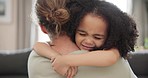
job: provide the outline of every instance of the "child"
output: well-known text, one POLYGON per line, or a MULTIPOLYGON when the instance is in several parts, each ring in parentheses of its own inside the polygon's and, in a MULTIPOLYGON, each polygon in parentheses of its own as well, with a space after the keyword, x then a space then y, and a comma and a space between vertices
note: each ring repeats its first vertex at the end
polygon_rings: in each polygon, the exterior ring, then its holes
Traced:
MULTIPOLYGON (((51 48, 45 44, 39 43, 34 46, 35 51, 39 54, 48 58, 53 59, 53 67, 57 72, 62 73, 66 71, 68 66, 99 66, 96 68, 100 69, 98 68, 107 67, 102 70, 107 69, 106 72, 108 72, 111 70, 113 71, 109 73, 104 75, 96 75, 96 77, 101 76, 99 77, 112 78, 119 78, 121 73, 124 74, 122 73, 128 72, 128 75, 125 75, 124 78, 129 78, 134 77, 134 75, 127 62, 126 59, 121 59, 127 57, 128 52, 133 51, 134 51, 134 47, 137 36, 137 32, 135 23, 134 22, 131 18, 121 11, 115 6, 107 2, 103 1, 99 1, 94 3, 97 4, 92 7, 87 6, 80 12, 79 13, 80 17, 76 19, 76 22, 72 22, 77 24, 76 29, 75 42, 78 47, 82 50, 92 51, 90 52, 79 54, 71 54, 65 55, 67 54, 62 54, 62 56, 58 54, 56 54, 52 56, 51 55, 55 53, 53 49, 51 49, 55 46, 52 42, 51 48)), ((93 73, 99 73, 95 71, 94 71, 93 73)))

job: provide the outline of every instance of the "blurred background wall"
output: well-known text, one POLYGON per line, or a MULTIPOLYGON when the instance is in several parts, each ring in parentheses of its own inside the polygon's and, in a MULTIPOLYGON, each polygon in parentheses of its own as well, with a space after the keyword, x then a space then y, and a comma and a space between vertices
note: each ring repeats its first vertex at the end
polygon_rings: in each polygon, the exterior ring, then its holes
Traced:
POLYGON ((0 21, 0 50, 13 50, 17 49, 26 48, 30 47, 30 31, 31 23, 30 14, 32 5, 32 1, 30 0, 3 0, 6 1, 11 2, 11 6, 8 8, 11 9, 11 15, 10 17, 11 21, 9 22, 4 22, 0 21))
MULTIPOLYGON (((9 1, 11 4, 11 6, 9 7, 11 15, 11 17, 10 15, 11 21, 6 23, 1 21, 0 22, 0 50, 14 50, 27 48, 31 48, 33 44, 37 41, 45 41, 50 39, 46 36, 48 35, 43 34, 40 29, 39 26, 35 25, 31 20, 31 14, 32 6, 34 2, 34 0, 0 0, 3 1, 9 1)), ((148 49, 148 12, 148 0, 106 0, 113 3, 119 7, 121 9, 129 14, 133 17, 137 24, 138 32, 139 30, 139 35, 140 35, 137 42, 137 46, 135 46, 139 49, 148 49)), ((2 8, 2 4, 0 4, 0 8, 2 8)), ((1 15, 0 17, 1 19, 1 15)))

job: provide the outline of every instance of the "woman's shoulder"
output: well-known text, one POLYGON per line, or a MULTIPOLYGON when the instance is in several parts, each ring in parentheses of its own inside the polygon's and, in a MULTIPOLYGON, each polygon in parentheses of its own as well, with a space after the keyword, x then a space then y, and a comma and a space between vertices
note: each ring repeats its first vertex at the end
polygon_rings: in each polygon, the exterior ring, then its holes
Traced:
MULTIPOLYGON (((99 66, 81 66, 80 65, 79 70, 77 74, 74 78, 78 78, 82 77, 89 78, 93 76, 93 78, 99 78, 97 77, 102 78, 131 78, 131 76, 134 76, 134 72, 133 74, 129 64, 128 65, 128 61, 123 58, 119 58, 119 60, 114 64, 110 66, 103 66, 105 67, 99 66)), ((135 76, 134 78, 136 78, 135 76)))
POLYGON ((38 62, 43 60, 49 62, 49 59, 39 55, 33 50, 32 51, 29 56, 28 61, 29 61, 33 62, 31 61, 36 62, 34 61, 38 62))
POLYGON ((29 78, 64 78, 64 76, 62 76, 56 73, 53 69, 51 65, 51 63, 49 59, 41 56, 39 55, 33 50, 30 54, 28 61, 28 72, 29 78))
POLYGON ((71 54, 80 54, 88 52, 89 51, 83 50, 77 50, 70 53, 71 54))

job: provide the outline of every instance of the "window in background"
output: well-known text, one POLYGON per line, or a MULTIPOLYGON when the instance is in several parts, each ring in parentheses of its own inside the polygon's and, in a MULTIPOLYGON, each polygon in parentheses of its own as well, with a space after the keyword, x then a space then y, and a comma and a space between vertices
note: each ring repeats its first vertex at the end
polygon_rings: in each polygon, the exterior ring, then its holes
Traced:
POLYGON ((112 3, 122 10, 123 12, 127 12, 127 13, 131 14, 132 9, 131 11, 132 8, 132 0, 104 0, 111 3, 112 3))
POLYGON ((47 34, 46 34, 42 32, 40 27, 38 25, 38 33, 39 31, 38 36, 38 41, 42 42, 47 41, 49 41, 50 40, 47 34))
POLYGON ((32 0, 33 5, 32 6, 32 14, 31 14, 33 22, 32 27, 32 35, 31 39, 32 43, 31 41, 31 46, 34 45, 35 42, 37 41, 41 42, 50 41, 50 40, 47 34, 46 34, 42 32, 40 27, 37 22, 37 18, 34 12, 35 8, 34 5, 35 7, 35 0, 32 0))

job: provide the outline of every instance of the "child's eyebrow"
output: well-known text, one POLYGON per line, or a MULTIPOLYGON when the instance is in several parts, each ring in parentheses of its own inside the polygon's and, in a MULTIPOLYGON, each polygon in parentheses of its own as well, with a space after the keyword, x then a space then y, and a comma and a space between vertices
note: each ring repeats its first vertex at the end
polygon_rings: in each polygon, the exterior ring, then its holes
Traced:
POLYGON ((76 30, 80 32, 86 32, 84 30, 78 29, 76 30))

